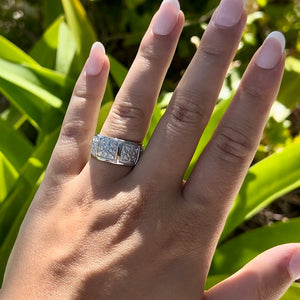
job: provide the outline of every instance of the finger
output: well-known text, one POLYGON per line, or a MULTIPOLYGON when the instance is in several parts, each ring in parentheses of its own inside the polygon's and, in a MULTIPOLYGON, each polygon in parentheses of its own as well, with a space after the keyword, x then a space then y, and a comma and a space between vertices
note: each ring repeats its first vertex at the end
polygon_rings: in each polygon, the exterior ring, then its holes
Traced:
MULTIPOLYGON (((184 19, 183 13, 179 11, 179 4, 177 0, 168 0, 163 2, 159 10, 154 17, 141 43, 139 50, 131 68, 115 100, 114 104, 100 133, 109 137, 114 137, 130 141, 141 142, 147 132, 153 109, 166 73, 174 54, 179 37, 183 27, 184 19)), ((101 178, 106 181, 114 181, 122 178, 132 170, 132 167, 117 166, 91 159, 90 167, 95 174, 106 174, 105 178, 101 178), (106 171, 109 167, 109 172, 106 171)))
POLYGON ((179 2, 176 0, 168 0, 163 2, 159 10, 155 15, 141 43, 138 53, 121 88, 115 100, 114 104, 101 132, 104 135, 138 142, 142 142, 147 131, 155 103, 165 76, 175 51, 176 47, 183 25, 184 19, 183 15, 180 11, 179 2))
POLYGON ((65 117, 57 144, 54 150, 49 166, 55 173, 53 174, 75 175, 80 172, 89 159, 90 153, 91 139, 95 132, 97 123, 98 116, 102 98, 105 90, 109 69, 109 63, 105 53, 104 47, 101 43, 97 42, 92 47, 89 57, 75 86, 65 117))
POLYGON ((222 229, 232 201, 235 197, 240 187, 258 146, 264 126, 267 120, 269 111, 276 97, 280 84, 284 67, 284 38, 281 33, 277 32, 271 34, 251 61, 238 90, 228 109, 218 127, 212 139, 201 156, 185 186, 184 191, 184 198, 191 202, 197 203, 206 211, 202 222, 207 223, 212 216, 216 222, 207 227, 207 235, 214 234, 219 234, 222 229))
POLYGON ((213 17, 203 37, 199 48, 195 56, 175 91, 171 102, 166 112, 158 126, 141 160, 139 168, 142 171, 146 169, 155 173, 152 175, 159 180, 167 181, 173 185, 175 180, 177 185, 181 185, 181 181, 184 173, 195 149, 199 139, 207 123, 216 101, 229 65, 232 60, 241 37, 245 22, 244 5, 243 0, 223 0, 213 17))
POLYGON ((271 249, 261 254, 249 263, 238 272, 229 278, 215 286, 205 293, 204 300, 230 300, 234 299, 253 300, 278 300, 286 291, 292 282, 300 278, 300 244, 285 244, 271 249))

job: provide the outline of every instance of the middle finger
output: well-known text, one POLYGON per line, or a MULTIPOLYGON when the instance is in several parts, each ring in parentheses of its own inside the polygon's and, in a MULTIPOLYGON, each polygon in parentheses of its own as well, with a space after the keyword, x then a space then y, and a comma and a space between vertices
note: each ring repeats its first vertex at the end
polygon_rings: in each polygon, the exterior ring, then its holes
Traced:
POLYGON ((214 14, 210 23, 203 37, 199 48, 191 63, 181 81, 175 91, 171 102, 165 114, 159 124, 139 164, 136 168, 136 172, 145 170, 158 180, 163 180, 167 185, 175 183, 181 185, 182 178, 188 165, 202 133, 208 121, 217 99, 229 66, 234 56, 242 34, 246 19, 243 0, 223 0, 214 14))

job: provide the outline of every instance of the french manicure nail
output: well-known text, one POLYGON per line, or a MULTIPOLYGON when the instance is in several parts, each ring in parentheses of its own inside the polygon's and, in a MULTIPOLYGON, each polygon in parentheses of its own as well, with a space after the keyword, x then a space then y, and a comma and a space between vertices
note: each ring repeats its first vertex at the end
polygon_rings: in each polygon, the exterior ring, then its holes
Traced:
POLYGON ((105 49, 102 43, 98 42, 95 42, 92 47, 90 53, 89 57, 87 60, 85 68, 86 72, 86 74, 90 76, 94 76, 98 75, 101 71, 103 66, 103 61, 105 54, 105 49))
POLYGON ((230 27, 238 23, 240 20, 243 14, 245 6, 246 0, 222 0, 218 8, 217 9, 214 21, 217 26, 224 27, 230 27))
POLYGON ((300 250, 299 250, 294 253, 294 254, 291 258, 289 262, 289 271, 291 276, 294 281, 300 279, 300 250))
POLYGON ((167 35, 171 33, 175 26, 177 22, 180 9, 180 5, 178 0, 164 0, 161 5, 160 8, 153 18, 153 22, 152 31, 154 34, 161 35, 167 35))
POLYGON ((279 62, 280 61, 285 48, 285 39, 282 33, 277 31, 275 31, 270 34, 269 34, 261 48, 259 53, 256 59, 256 64, 260 67, 264 69, 271 69, 275 67, 279 62))

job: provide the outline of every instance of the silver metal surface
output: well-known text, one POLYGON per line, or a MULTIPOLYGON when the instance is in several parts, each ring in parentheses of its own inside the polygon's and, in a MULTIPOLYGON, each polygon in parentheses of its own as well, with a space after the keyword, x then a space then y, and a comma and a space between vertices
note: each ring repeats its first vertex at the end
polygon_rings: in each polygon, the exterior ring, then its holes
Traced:
POLYGON ((97 159, 103 161, 118 165, 130 166, 134 166, 136 165, 143 150, 142 145, 137 143, 120 139, 107 137, 106 137, 99 134, 93 137, 91 149, 91 155, 97 159))

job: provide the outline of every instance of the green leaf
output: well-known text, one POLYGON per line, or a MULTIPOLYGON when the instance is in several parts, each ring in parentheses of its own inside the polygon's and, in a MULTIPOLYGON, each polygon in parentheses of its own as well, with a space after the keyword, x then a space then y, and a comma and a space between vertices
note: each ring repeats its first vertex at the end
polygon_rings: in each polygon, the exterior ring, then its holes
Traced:
POLYGON ((97 39, 96 34, 92 26, 82 5, 79 0, 62 0, 62 2, 68 26, 72 33, 76 44, 77 52, 77 60, 78 64, 77 69, 79 73, 83 67, 86 60, 89 54, 91 46, 97 39))
POLYGON ((107 117, 112 106, 113 102, 111 101, 112 102, 108 102, 101 106, 101 107, 98 119, 97 127, 96 132, 98 133, 100 132, 107 117))
POLYGON ((9 161, 3 154, 0 150, 0 203, 3 201, 13 186, 17 179, 19 175, 19 174, 9 161))
POLYGON ((128 69, 126 68, 114 58, 111 56, 109 56, 110 64, 110 72, 112 77, 116 83, 119 88, 121 87, 124 80, 128 72, 128 69))
POLYGON ((22 64, 26 64, 35 66, 39 64, 22 50, 9 41, 7 39, 0 35, 0 58, 11 62, 22 64))
POLYGON ((44 22, 44 26, 47 27, 53 22, 57 19, 57 17, 63 14, 63 9, 62 5, 61 0, 45 0, 41 3, 43 3, 43 12, 44 22))
POLYGON ((19 231, 19 229, 21 225, 29 207, 34 196, 41 182, 43 175, 41 175, 39 179, 35 185, 32 189, 30 194, 26 197, 24 197, 23 202, 15 218, 12 222, 12 224, 9 230, 6 235, 5 239, 1 245, 0 250, 0 258, 1 256, 0 265, 0 287, 2 284, 3 278, 8 259, 12 250, 19 231))
POLYGON ((24 82, 24 80, 34 84, 50 92, 57 97, 62 99, 69 98, 72 92, 73 87, 75 83, 75 80, 55 71, 42 67, 38 65, 34 66, 16 64, 0 59, 0 65, 2 69, 6 73, 0 74, 1 77, 9 79, 13 82, 11 78, 15 78, 24 82))
POLYGON ((16 170, 20 171, 25 164, 28 159, 31 155, 33 151, 33 147, 28 141, 28 140, 10 126, 4 120, 0 119, 0 130, 1 134, 0 145, 0 150, 6 157, 14 167, 16 170))
POLYGON ((8 195, 0 205, 0 245, 1 245, 14 220, 16 216, 19 212, 23 204, 25 199, 32 193, 32 190, 36 184, 37 181, 45 170, 51 155, 53 149, 57 139, 59 132, 59 128, 52 133, 46 137, 41 145, 37 148, 29 159, 21 172, 19 177, 11 191, 8 195))
POLYGON ((57 52, 56 63, 55 69, 60 72, 64 74, 69 74, 76 51, 76 46, 72 35, 66 23, 62 22, 60 25, 59 32, 59 39, 57 52))
POLYGON ((0 74, 0 90, 6 97, 12 101, 12 103, 27 115, 34 125, 44 129, 49 132, 58 126, 62 119, 64 110, 62 100, 57 97, 46 90, 37 85, 38 81, 34 73, 20 65, 13 64, 0 59, 0 69, 4 70, 0 74))
POLYGON ((300 223, 300 218, 296 218, 285 222, 279 222, 272 225, 259 228, 242 234, 218 247, 215 253, 211 267, 210 273, 211 275, 222 274, 233 274, 251 260, 264 251, 281 244, 290 243, 300 243, 300 237, 299 233, 300 223))
POLYGON ((188 178, 191 173, 201 154, 213 135, 215 130, 217 127, 221 119, 230 103, 231 99, 230 97, 229 99, 225 100, 223 100, 217 104, 209 121, 202 135, 196 150, 189 166, 186 172, 185 177, 186 178, 188 178))
POLYGON ((149 141, 155 130, 155 129, 163 114, 163 109, 160 108, 159 104, 156 104, 154 108, 154 109, 151 120, 149 128, 145 138, 144 137, 143 145, 146 147, 149 142, 149 141))
POLYGON ((294 283, 288 290, 285 294, 285 295, 280 298, 280 300, 294 300, 299 299, 300 291, 300 284, 294 283))
POLYGON ((60 15, 53 23, 45 32, 42 37, 34 46, 30 52, 30 55, 41 65, 45 67, 50 69, 54 69, 55 67, 56 57, 56 53, 58 45, 59 29, 62 22, 64 22, 64 17, 60 15))
POLYGON ((282 103, 287 107, 290 108, 294 108, 300 101, 300 95, 299 91, 300 81, 300 60, 295 58, 296 57, 288 57, 286 60, 286 66, 285 71, 282 82, 278 97, 278 100, 282 103))
POLYGON ((250 218, 279 197, 299 187, 300 187, 300 142, 298 141, 286 147, 282 152, 273 154, 251 167, 246 177, 229 215, 223 232, 221 238, 221 242, 225 238, 240 224, 245 220, 250 218))

